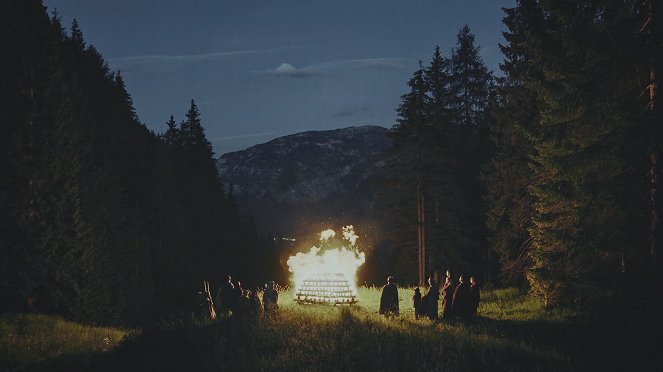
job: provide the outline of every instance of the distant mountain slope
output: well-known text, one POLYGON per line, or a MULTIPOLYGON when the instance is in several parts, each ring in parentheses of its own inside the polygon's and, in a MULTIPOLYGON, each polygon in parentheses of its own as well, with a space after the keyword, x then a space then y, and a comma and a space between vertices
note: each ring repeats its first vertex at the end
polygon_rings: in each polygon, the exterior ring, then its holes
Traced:
POLYGON ((321 226, 351 223, 357 224, 370 219, 375 195, 377 177, 382 165, 382 155, 390 142, 385 136, 387 128, 375 126, 362 126, 326 131, 310 131, 282 137, 247 149, 222 155, 217 162, 220 176, 228 191, 232 185, 233 194, 240 206, 240 212, 244 215, 253 217, 261 230, 289 236, 321 226))

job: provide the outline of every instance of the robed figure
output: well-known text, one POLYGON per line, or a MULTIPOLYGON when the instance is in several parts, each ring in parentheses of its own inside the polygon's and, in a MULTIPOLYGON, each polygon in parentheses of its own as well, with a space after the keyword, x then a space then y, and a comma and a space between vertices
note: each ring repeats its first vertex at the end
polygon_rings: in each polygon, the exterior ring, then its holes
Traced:
POLYGON ((425 314, 425 311, 421 293, 419 288, 418 287, 414 289, 414 294, 412 298, 413 302, 413 307, 415 311, 415 318, 417 319, 421 316, 425 314))
POLYGON ((467 319, 471 316, 472 308, 472 298, 470 285, 464 279, 464 275, 461 275, 458 286, 457 286, 453 296, 453 310, 454 315, 461 319, 467 319))
POLYGON ((427 299, 426 303, 427 309, 427 316, 432 320, 436 320, 438 317, 439 288, 433 278, 429 278, 428 281, 429 286, 428 287, 425 296, 427 299))
POLYGON ((395 315, 399 315, 399 307, 398 290, 393 277, 389 276, 387 280, 387 284, 383 287, 380 302, 380 306, 379 313, 386 316, 395 315))
POLYGON ((216 296, 215 301, 219 314, 227 315, 232 310, 234 303, 234 296, 235 288, 232 282, 231 276, 227 276, 227 281, 221 284, 217 292, 216 296))
POLYGON ((442 290, 442 320, 450 320, 452 316, 453 302, 453 297, 456 287, 453 282, 450 276, 447 276, 444 284, 442 290))
POLYGON ((470 278, 471 300, 471 315, 474 317, 478 316, 477 315, 478 309, 480 302, 480 291, 479 284, 476 279, 472 276, 470 278))
POLYGON ((275 281, 269 281, 265 288, 263 292, 263 302, 264 312, 265 316, 269 316, 275 314, 278 310, 278 293, 275 287, 275 281))

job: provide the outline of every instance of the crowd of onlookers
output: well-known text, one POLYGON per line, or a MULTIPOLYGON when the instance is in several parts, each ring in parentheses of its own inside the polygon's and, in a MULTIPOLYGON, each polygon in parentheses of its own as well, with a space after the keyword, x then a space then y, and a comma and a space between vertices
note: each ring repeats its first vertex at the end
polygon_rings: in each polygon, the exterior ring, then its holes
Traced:
MULTIPOLYGON (((412 298, 415 318, 426 317, 432 320, 470 319, 476 316, 480 300, 480 291, 478 283, 474 277, 469 277, 469 283, 464 275, 460 275, 457 283, 453 280, 451 272, 447 270, 444 284, 440 287, 432 277, 428 279, 428 285, 423 296, 419 287, 415 288, 412 298), (441 315, 439 308, 441 302, 441 315)), ((273 315, 278 309, 278 292, 273 280, 269 282, 262 289, 258 288, 254 290, 244 289, 239 281, 233 281, 231 276, 219 287, 213 300, 209 290, 209 284, 205 283, 205 292, 199 292, 200 300, 200 307, 204 318, 215 319, 216 317, 273 315), (258 293, 262 291, 262 301, 258 293)), ((391 316, 399 315, 399 299, 398 290, 393 277, 389 276, 381 294, 379 313, 384 315, 391 316)))
MULTIPOLYGON (((450 270, 447 270, 445 281, 441 288, 433 278, 429 278, 425 294, 422 295, 420 288, 416 287, 412 298, 415 318, 426 317, 433 320, 440 318, 444 320, 459 319, 469 319, 476 316, 480 300, 480 291, 478 283, 474 277, 470 277, 469 284, 464 275, 460 275, 458 283, 453 280, 450 270), (442 308, 441 315, 439 309, 440 299, 442 308)), ((379 310, 380 314, 390 316, 399 314, 399 306, 398 289, 391 275, 387 280, 387 284, 383 287, 379 310)))
POLYGON ((258 287, 254 290, 244 289, 239 281, 233 281, 231 276, 228 276, 226 281, 221 284, 217 291, 213 301, 210 294, 199 293, 201 300, 200 306, 204 317, 212 320, 218 316, 226 317, 231 316, 256 316, 264 314, 268 316, 274 313, 278 310, 278 292, 273 281, 268 282, 261 291, 258 287), (262 301, 259 294, 262 290, 262 301))

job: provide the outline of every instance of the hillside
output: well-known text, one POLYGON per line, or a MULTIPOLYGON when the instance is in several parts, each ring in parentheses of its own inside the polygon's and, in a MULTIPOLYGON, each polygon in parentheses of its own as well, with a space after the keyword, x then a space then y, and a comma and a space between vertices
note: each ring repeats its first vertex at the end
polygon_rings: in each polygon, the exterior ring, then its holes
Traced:
POLYGON ((247 149, 222 155, 217 162, 221 180, 239 204, 241 215, 253 217, 260 228, 282 236, 291 236, 313 229, 325 224, 371 224, 376 185, 382 164, 382 154, 389 145, 389 141, 385 136, 387 128, 375 126, 363 126, 325 131, 310 131, 282 137, 247 149))

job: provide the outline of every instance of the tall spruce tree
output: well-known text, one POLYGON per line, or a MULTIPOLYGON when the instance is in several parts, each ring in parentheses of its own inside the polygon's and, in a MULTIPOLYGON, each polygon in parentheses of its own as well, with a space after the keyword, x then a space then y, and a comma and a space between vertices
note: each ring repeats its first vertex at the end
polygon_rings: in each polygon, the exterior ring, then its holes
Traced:
POLYGON ((478 132, 480 127, 484 125, 492 86, 492 76, 485 66, 479 53, 479 47, 475 45, 475 38, 470 29, 466 24, 459 31, 455 48, 453 48, 451 58, 451 82, 450 86, 452 98, 452 107, 457 123, 464 127, 471 128, 478 132))
POLYGON ((527 88, 525 82, 530 74, 527 63, 531 58, 526 47, 527 37, 526 20, 537 15, 531 11, 531 4, 523 4, 520 9, 505 9, 506 16, 502 19, 508 30, 503 34, 507 44, 499 46, 506 59, 500 66, 505 76, 500 81, 498 93, 499 100, 491 110, 490 132, 494 151, 490 162, 485 171, 486 188, 487 220, 490 245, 499 258, 501 279, 508 284, 521 284, 525 278, 525 273, 531 263, 529 255, 531 240, 528 230, 531 226, 532 206, 533 201, 528 189, 532 179, 528 158, 534 154, 528 136, 538 123, 537 101, 534 93, 527 88))
POLYGON ((429 272, 442 272, 449 267, 454 270, 469 269, 470 265, 466 252, 468 245, 468 238, 464 230, 467 217, 467 205, 462 190, 464 186, 460 183, 464 160, 461 154, 462 145, 460 136, 461 132, 456 124, 452 105, 454 101, 451 91, 452 76, 450 70, 450 61, 442 56, 440 49, 436 47, 430 65, 424 69, 424 78, 429 102, 426 114, 429 130, 422 143, 424 156, 422 165, 425 176, 424 193, 428 201, 426 205, 427 227, 427 244, 429 272))
POLYGON ((540 122, 533 140, 535 152, 532 165, 533 176, 530 191, 535 201, 530 234, 534 242, 530 254, 534 264, 529 272, 529 280, 533 290, 542 296, 547 304, 585 304, 610 297, 616 287, 623 279, 620 275, 624 254, 639 249, 643 233, 641 191, 641 164, 646 164, 642 151, 638 151, 637 105, 624 97, 636 97, 639 90, 627 73, 633 70, 633 51, 628 51, 638 28, 628 3, 606 1, 567 3, 522 1, 516 11, 536 12, 535 16, 526 16, 530 75, 527 80, 527 87, 538 95, 540 122))
POLYGON ((492 277, 490 266, 490 250, 486 241, 485 214, 486 208, 482 198, 485 192, 485 186, 481 179, 482 168, 488 163, 489 150, 488 129, 488 112, 493 86, 492 74, 486 68, 479 53, 479 47, 475 45, 475 38, 466 24, 459 31, 456 45, 451 54, 451 77, 450 86, 452 114, 457 127, 460 150, 458 156, 462 159, 458 182, 463 188, 463 199, 465 203, 463 232, 468 242, 461 248, 470 264, 459 270, 470 271, 480 277, 492 277))
POLYGON ((420 271, 421 238, 421 214, 419 209, 421 192, 424 183, 422 171, 422 148, 427 132, 428 99, 423 68, 420 62, 420 68, 414 72, 408 83, 410 92, 401 96, 402 102, 397 110, 398 116, 397 122, 387 135, 393 139, 393 145, 386 155, 387 159, 385 167, 385 185, 380 196, 384 214, 386 237, 391 248, 394 265, 392 269, 407 281, 414 282, 422 279, 414 274, 420 271))

